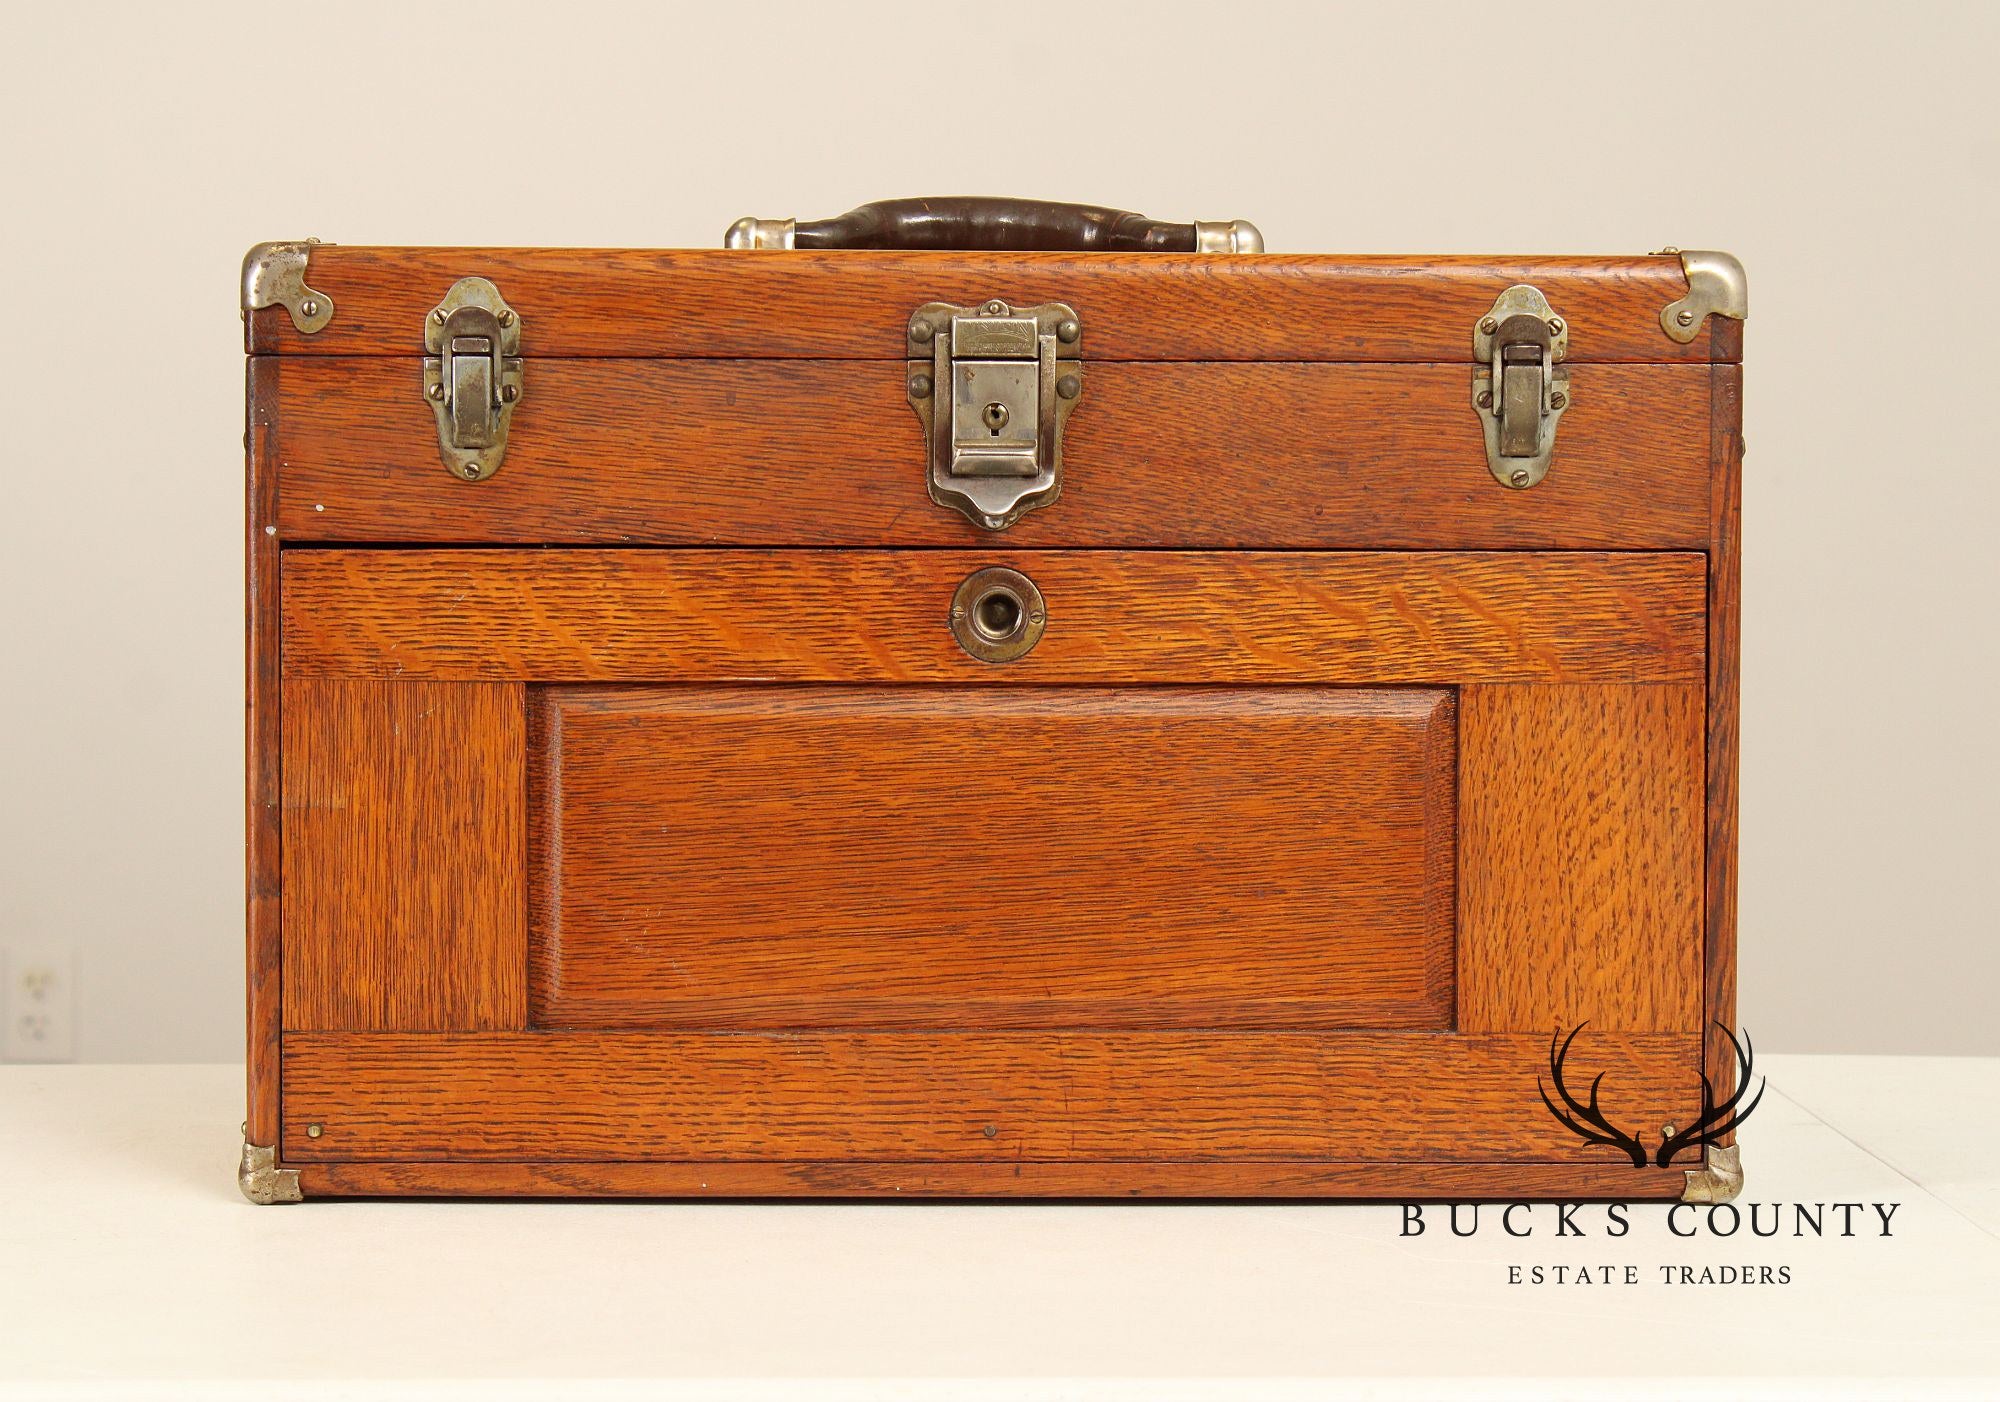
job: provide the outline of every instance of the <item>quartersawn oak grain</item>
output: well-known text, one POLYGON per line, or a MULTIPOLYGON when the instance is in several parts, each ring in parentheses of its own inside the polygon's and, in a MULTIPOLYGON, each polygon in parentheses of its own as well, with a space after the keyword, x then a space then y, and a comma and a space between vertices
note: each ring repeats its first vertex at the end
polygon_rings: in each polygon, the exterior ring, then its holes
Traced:
POLYGON ((519 313, 531 384, 536 358, 603 356, 902 360, 909 314, 933 300, 969 306, 995 296, 1018 305, 1066 301, 1082 318, 1085 364, 1112 361, 1471 361, 1473 328, 1507 286, 1534 284, 1570 324, 1570 361, 1696 363, 1714 359, 1714 318, 1685 346, 1662 333, 1658 313, 1688 290, 1678 258, 1670 256, 1405 258, 1281 254, 1247 255, 376 248, 318 245, 310 253, 307 280, 336 304, 332 321, 314 336, 300 335, 279 306, 246 317, 249 351, 290 355, 420 354, 423 320, 456 280, 472 274, 490 279, 519 313))
MULTIPOLYGON (((937 1160, 971 1162, 1150 1160, 1524 1161, 1628 1164, 1611 1148, 1588 1152, 1543 1109, 1535 1079, 1547 1056, 1546 1036, 1445 1035, 1419 1032, 650 1032, 451 1034, 287 1033, 284 1150, 295 1161, 937 1160)), ((1604 1109, 1626 1127, 1681 1121, 1698 1106, 1700 1035, 1682 1033, 1581 1038, 1571 1065, 1583 1083, 1605 1071, 1604 1109)))
POLYGON ((246 366, 246 528, 245 777, 246 817, 246 1140, 263 1147, 275 1146, 278 1138, 282 1019, 281 714, 278 501, 276 427, 283 364, 274 359, 251 359, 246 366))
POLYGON ((1119 1160, 1083 1162, 591 1162, 308 1162, 298 1166, 307 1198, 360 1196, 678 1198, 784 1197, 791 1198, 1193 1199, 1198 1198, 1381 1199, 1399 1202, 1551 1199, 1632 1201, 1678 1198, 1686 1185, 1682 1167, 1637 1170, 1622 1162, 1606 1165, 1569 1162, 1396 1162, 1119 1160))
POLYGON ((1344 554, 1031 552, 983 551, 837 552, 287 550, 284 563, 285 674, 549 682, 734 681, 863 682, 1314 683, 1441 686, 1487 682, 1701 682, 1704 671, 1704 558, 1698 554, 1344 554), (1034 651, 1006 665, 983 664, 960 650, 947 627, 951 593, 970 572, 987 565, 1012 565, 1036 581, 1048 605, 1047 631, 1034 651))
POLYGON ((1011 1028, 1450 1027, 1452 1012, 1454 724, 1449 690, 1268 689, 676 688, 542 691, 531 730, 531 986, 537 1027, 1011 1028))
MULTIPOLYGON (((1708 653, 1706 727, 1706 842, 1704 896, 1706 927, 1704 958, 1705 1018, 1705 1071, 1718 1104, 1727 1099, 1736 1082, 1736 1053, 1723 1029, 1736 1027, 1737 876, 1741 555, 1742 367, 1716 366, 1711 399, 1713 408, 1714 512, 1708 563, 1708 653)), ((1735 1142, 1732 1131, 1723 1142, 1735 1142)))
POLYGON ((419 1030, 520 1028, 526 1024, 522 688, 515 685, 287 679, 284 689, 284 1008, 287 1029, 419 1030))
MULTIPOLYGON (((1708 366, 1577 365, 1551 474, 1534 491, 1510 491, 1489 474, 1465 365, 1106 364, 1087 369, 1085 396, 1065 431, 1063 497, 1008 528, 1007 547, 1706 549, 1709 536, 1708 366)), ((285 540, 709 545, 982 546, 993 541, 958 513, 928 501, 920 426, 905 397, 901 366, 837 361, 542 361, 532 366, 529 392, 516 408, 505 465, 490 481, 468 485, 443 471, 415 359, 310 358, 288 363, 281 384, 279 522, 285 540)))
POLYGON ((1699 684, 1675 686, 1468 687, 1461 692, 1460 812, 1459 1026, 1470 1031, 1549 1031, 1591 1023, 1591 1033, 1688 1031, 1699 1025, 1702 994, 1703 693, 1699 684))

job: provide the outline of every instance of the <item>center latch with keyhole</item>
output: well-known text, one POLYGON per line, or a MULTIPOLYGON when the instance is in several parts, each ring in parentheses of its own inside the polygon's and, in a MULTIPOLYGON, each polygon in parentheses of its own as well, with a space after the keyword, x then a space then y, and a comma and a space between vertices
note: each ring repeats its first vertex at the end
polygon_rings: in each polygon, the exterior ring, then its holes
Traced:
POLYGON ((989 530, 1002 530, 1028 511, 1055 501, 1061 491, 1061 431, 1082 392, 1081 324, 1074 310, 1059 302, 1019 310, 995 298, 971 308, 933 302, 916 310, 908 324, 907 394, 926 432, 929 496, 989 530))

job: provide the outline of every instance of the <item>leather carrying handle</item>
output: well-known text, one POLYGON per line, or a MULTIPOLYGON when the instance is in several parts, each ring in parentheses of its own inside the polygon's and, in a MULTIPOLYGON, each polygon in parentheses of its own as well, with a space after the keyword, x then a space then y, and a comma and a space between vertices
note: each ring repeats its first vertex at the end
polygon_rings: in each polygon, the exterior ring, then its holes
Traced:
POLYGON ((745 218, 732 225, 724 239, 727 248, 1115 252, 1262 252, 1262 235, 1247 221, 1199 221, 1177 224, 1105 207, 1011 198, 962 196, 889 200, 864 204, 844 214, 821 220, 745 218))

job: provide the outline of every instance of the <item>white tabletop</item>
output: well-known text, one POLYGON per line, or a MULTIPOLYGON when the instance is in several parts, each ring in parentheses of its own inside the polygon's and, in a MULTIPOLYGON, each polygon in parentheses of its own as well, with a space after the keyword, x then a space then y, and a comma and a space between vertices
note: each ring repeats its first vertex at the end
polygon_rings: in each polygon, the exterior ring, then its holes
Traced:
POLYGON ((1532 1238, 1508 1239, 1490 1209, 1476 1238, 1453 1239, 1436 1207, 1421 1238, 1403 1238, 1396 1206, 509 1203, 338 1203, 252 1208, 234 1187, 241 1072, 227 1066, 0 1067, 0 1397, 576 1397, 1136 1399, 1362 1396, 1990 1396, 2000 1391, 2000 1060, 1767 1057, 1772 1090, 1744 1136, 1748 1188, 1738 1203, 1898 1203, 1887 1239, 1866 1207, 1852 1237, 1777 1236, 1671 1237, 1663 1206, 1632 1206, 1630 1235, 1611 1238, 1602 1206, 1578 1210, 1587 1237, 1557 1240, 1554 1207, 1535 1207, 1532 1238), (1509 1267, 1638 1267, 1637 1284, 1509 1285, 1509 1267), (1666 1284, 1661 1268, 1677 1266, 1787 1269, 1789 1284, 1666 1284))

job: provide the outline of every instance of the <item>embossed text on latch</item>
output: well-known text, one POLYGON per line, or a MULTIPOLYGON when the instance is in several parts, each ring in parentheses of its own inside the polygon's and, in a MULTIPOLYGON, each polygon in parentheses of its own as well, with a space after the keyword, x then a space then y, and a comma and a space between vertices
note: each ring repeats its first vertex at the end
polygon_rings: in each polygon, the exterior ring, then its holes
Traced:
POLYGON ((995 298, 972 308, 934 302, 916 310, 908 327, 907 393, 926 433, 929 496, 989 530, 1002 530, 1031 510, 1054 501, 1061 492, 1061 428, 1082 393, 1081 326, 1074 310, 1058 302, 1019 310, 995 298))

